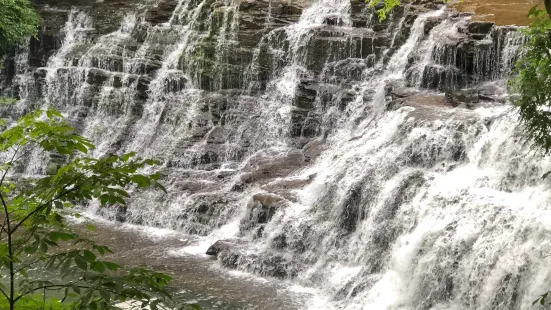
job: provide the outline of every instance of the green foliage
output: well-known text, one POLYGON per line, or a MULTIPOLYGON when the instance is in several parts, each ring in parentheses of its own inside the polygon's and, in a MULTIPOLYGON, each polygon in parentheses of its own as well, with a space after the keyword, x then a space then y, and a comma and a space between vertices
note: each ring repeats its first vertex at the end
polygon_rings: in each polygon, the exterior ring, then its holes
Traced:
MULTIPOLYGON (((71 309, 71 305, 62 303, 56 298, 50 298, 44 299, 42 295, 36 294, 31 296, 26 296, 20 299, 17 304, 17 309, 26 310, 34 310, 38 309, 51 310, 67 310, 71 309)), ((0 299, 0 309, 9 309, 9 304, 7 299, 0 299)))
POLYGON ((17 99, 4 97, 0 97, 0 106, 5 105, 11 105, 16 103, 17 101, 17 99))
POLYGON ((89 140, 75 134, 73 130, 54 109, 33 112, 23 117, 0 133, 0 155, 5 161, 0 163, 0 309, 115 309, 119 303, 128 301, 139 302, 139 308, 162 309, 178 309, 165 287, 172 280, 169 276, 142 268, 125 269, 121 266, 104 258, 106 254, 113 253, 110 249, 78 235, 66 224, 65 217, 76 214, 73 206, 97 199, 104 207, 124 205, 129 195, 126 189, 131 187, 137 190, 154 188, 165 191, 164 187, 159 183, 160 173, 145 174, 141 172, 144 168, 158 164, 155 160, 138 158, 135 154, 111 155, 98 159, 85 156, 95 147, 89 140), (26 179, 11 172, 20 164, 21 155, 31 151, 61 154, 65 156, 65 161, 55 173, 37 178, 26 179))
POLYGON ((545 306, 547 302, 547 299, 549 295, 551 292, 548 292, 540 296, 535 300, 532 302, 532 306, 537 305, 535 304, 540 304, 541 306, 545 306))
POLYGON ((31 2, 28 0, 0 0, 0 56, 4 55, 8 49, 14 45, 22 43, 26 38, 37 35, 40 18, 32 6, 31 2))
MULTIPOLYGON (((377 11, 378 16, 380 21, 382 21, 386 19, 388 14, 389 13, 396 7, 400 5, 401 4, 401 0, 365 0, 365 1, 369 6, 371 8, 380 7, 377 11)), ((441 0, 442 3, 446 3, 449 1, 447 0, 441 0)), ((461 3, 464 0, 460 0, 461 3)))
POLYGON ((512 98, 513 103, 519 108, 520 118, 526 129, 528 137, 534 141, 537 146, 542 148, 547 153, 551 148, 551 38, 551 21, 545 11, 539 10, 535 7, 530 10, 529 17, 534 19, 530 26, 522 30, 527 38, 527 43, 522 47, 521 56, 517 62, 515 68, 516 75, 509 83, 510 89, 510 93, 515 94, 512 98))
POLYGON ((392 9, 401 4, 401 0, 365 0, 366 3, 370 6, 368 7, 373 8, 381 4, 384 4, 381 8, 377 10, 377 14, 378 14, 380 20, 385 20, 387 17, 387 15, 392 9))

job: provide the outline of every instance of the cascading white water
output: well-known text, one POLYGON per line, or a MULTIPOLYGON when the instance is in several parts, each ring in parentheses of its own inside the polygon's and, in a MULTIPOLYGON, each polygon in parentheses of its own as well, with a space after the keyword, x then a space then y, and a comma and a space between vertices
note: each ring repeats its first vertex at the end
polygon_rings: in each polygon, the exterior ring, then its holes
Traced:
MULTIPOLYGON (((148 11, 128 12, 115 32, 98 33, 96 13, 75 8, 69 11, 62 44, 40 69, 32 68, 25 60, 30 50, 19 54, 17 76, 12 83, 19 86, 21 98, 60 108, 83 135, 91 138, 98 147, 93 155, 133 151, 160 158, 168 195, 150 192, 134 194, 127 209, 111 211, 90 209, 111 219, 170 229, 193 237, 194 244, 182 249, 168 249, 169 256, 203 253, 218 239, 229 239, 235 246, 218 254, 221 265, 265 276, 289 279, 292 288, 316 293, 304 309, 530 309, 531 301, 546 289, 551 272, 549 260, 544 257, 551 240, 551 225, 546 204, 550 197, 549 186, 539 178, 550 168, 549 159, 529 153, 511 107, 499 102, 483 102, 474 110, 447 107, 438 91, 446 87, 459 88, 507 78, 524 39, 511 27, 468 33, 469 17, 455 15, 443 7, 433 10, 415 3, 400 9, 385 22, 379 22, 362 2, 343 0, 322 0, 305 3, 266 1, 243 1, 179 0, 162 19, 148 11)), ((27 173, 37 173, 52 158, 30 158, 27 173)))

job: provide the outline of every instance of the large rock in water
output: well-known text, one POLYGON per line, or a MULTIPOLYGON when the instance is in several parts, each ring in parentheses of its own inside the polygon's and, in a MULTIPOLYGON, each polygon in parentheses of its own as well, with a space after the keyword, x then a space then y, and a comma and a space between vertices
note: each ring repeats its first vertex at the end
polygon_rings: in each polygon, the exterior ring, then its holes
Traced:
POLYGON ((279 208, 285 205, 285 200, 278 195, 267 193, 254 194, 247 206, 247 215, 241 220, 240 227, 240 231, 243 232, 249 231, 257 227, 256 236, 262 235, 264 225, 270 221, 279 208))
POLYGON ((480 100, 479 95, 479 89, 472 89, 454 90, 448 89, 445 93, 446 102, 450 104, 454 107, 458 107, 459 105, 464 104, 469 108, 474 108, 475 104, 479 103, 480 100))
POLYGON ((220 252, 224 251, 228 251, 235 246, 235 243, 227 240, 221 240, 217 241, 207 249, 206 254, 206 255, 217 256, 220 252))

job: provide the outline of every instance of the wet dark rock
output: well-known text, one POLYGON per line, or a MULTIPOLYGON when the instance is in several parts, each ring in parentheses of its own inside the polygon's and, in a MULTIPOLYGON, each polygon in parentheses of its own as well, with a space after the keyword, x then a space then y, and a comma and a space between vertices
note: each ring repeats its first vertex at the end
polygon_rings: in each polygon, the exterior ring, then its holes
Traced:
POLYGON ((105 71, 100 69, 95 69, 93 68, 88 70, 86 78, 86 82, 89 84, 99 86, 103 85, 110 77, 109 73, 105 71))
POLYGON ((361 210, 363 184, 358 184, 350 189, 347 194, 342 204, 342 208, 341 213, 339 217, 340 227, 344 229, 346 233, 350 233, 355 231, 358 222, 362 216, 363 209, 361 210))
POLYGON ((221 216, 227 212, 227 211, 235 202, 234 198, 230 195, 217 194, 210 192, 204 193, 200 192, 194 194, 191 199, 191 203, 187 204, 187 207, 182 209, 181 213, 176 218, 175 222, 178 226, 174 228, 191 234, 202 235, 206 235, 216 228, 226 224, 229 219, 227 216, 221 216))
POLYGON ((137 65, 136 73, 140 74, 144 74, 148 75, 161 68, 163 64, 159 61, 145 61, 137 65))
POLYGON ((240 231, 243 232, 249 231, 256 227, 260 224, 265 224, 269 222, 277 211, 280 208, 286 204, 285 200, 281 197, 277 195, 266 193, 261 193, 259 194, 255 194, 250 201, 247 206, 247 214, 242 220, 240 224, 240 231))
POLYGON ((479 92, 479 97, 481 101, 487 101, 494 102, 505 103, 507 99, 507 94, 505 90, 501 87, 494 83, 490 82, 489 83, 485 83, 478 86, 479 92))
POLYGON ((137 87, 136 85, 137 94, 138 98, 144 100, 148 98, 148 94, 149 86, 151 82, 151 77, 147 76, 140 76, 137 81, 137 87))
POLYGON ((183 181, 178 181, 173 184, 172 183, 172 188, 179 191, 184 192, 195 193, 215 190, 217 186, 215 183, 202 181, 203 180, 181 180, 183 181))
POLYGON ((168 22, 171 18, 172 14, 178 3, 174 0, 162 0, 155 7, 151 8, 146 11, 144 19, 153 25, 159 24, 168 22))
POLYGON ((444 90, 451 87, 460 87, 466 84, 464 77, 462 73, 458 68, 454 66, 432 65, 427 65, 424 69, 421 79, 421 87, 424 88, 440 90, 444 90))
POLYGON ((317 74, 321 73, 326 63, 337 61, 341 61, 350 58, 365 59, 372 55, 377 58, 381 56, 383 51, 389 44, 389 37, 383 34, 376 33, 369 29, 357 29, 351 32, 349 28, 332 26, 326 26, 316 31, 316 35, 309 41, 306 47, 307 52, 306 59, 307 68, 317 74))
POLYGON ((345 84, 349 83, 353 81, 361 81, 363 77, 363 73, 367 68, 371 68, 375 65, 376 57, 375 55, 371 55, 364 59, 350 58, 329 63, 325 64, 323 75, 324 75, 324 81, 330 82, 336 84, 345 84))
POLYGON ((295 105, 300 108, 305 109, 311 109, 314 107, 315 101, 318 91, 318 86, 310 81, 303 81, 298 85, 298 89, 296 90, 295 105))
POLYGON ((481 34, 485 35, 489 34, 492 30, 494 28, 495 24, 491 22, 471 21, 468 26, 467 28, 469 33, 474 34, 481 34))
POLYGON ((303 8, 309 5, 309 1, 299 1, 295 0, 289 1, 250 0, 249 0, 239 2, 239 7, 240 17, 239 21, 240 29, 238 36, 241 46, 249 47, 251 48, 257 46, 263 34, 276 28, 284 26, 297 21, 301 13, 303 8), (271 15, 271 23, 266 23, 266 16, 271 15))
POLYGON ((472 89, 452 90, 448 89, 445 93, 446 102, 450 104, 454 107, 456 107, 462 104, 467 104, 470 108, 470 106, 474 106, 473 104, 479 103, 479 89, 472 89))
POLYGON ((127 217, 128 207, 126 206, 120 205, 122 206, 117 206, 115 216, 115 220, 119 222, 123 223, 127 221, 127 217))
POLYGON ((228 134, 228 130, 223 127, 217 126, 213 128, 212 128, 206 136, 205 139, 207 143, 214 144, 223 144, 226 142, 228 134))
POLYGON ((309 138, 317 136, 321 132, 321 127, 320 118, 315 113, 311 113, 308 109, 294 108, 291 112, 291 124, 290 133, 292 137, 304 137, 309 138))
POLYGON ((309 176, 299 178, 295 177, 278 179, 270 182, 260 188, 266 191, 275 194, 289 201, 297 202, 297 198, 294 195, 294 190, 297 189, 303 188, 312 182, 316 175, 314 174, 309 176))
POLYGON ((249 162, 244 170, 246 171, 241 177, 242 182, 245 183, 259 182, 289 175, 293 171, 305 165, 304 156, 301 150, 292 150, 284 153, 260 153, 253 157, 249 158, 249 162))
POLYGON ((326 17, 323 23, 330 26, 342 26, 344 25, 344 21, 338 16, 336 16, 326 17))
POLYGON ((400 84, 398 85, 387 85, 386 88, 386 92, 387 96, 391 96, 393 100, 405 98, 416 95, 420 92, 417 89, 400 84))
POLYGON ((218 256, 220 252, 224 251, 228 251, 235 247, 236 243, 228 240, 221 240, 217 241, 207 249, 206 253, 207 255, 218 256))
POLYGON ((286 234, 280 234, 273 238, 272 243, 271 242, 273 248, 280 249, 284 249, 288 246, 286 234))
POLYGON ((261 255, 247 254, 239 251, 223 250, 218 254, 218 258, 225 267, 233 269, 243 269, 247 271, 261 276, 272 277, 283 279, 296 277, 298 271, 293 262, 278 254, 274 253, 265 253, 261 255))
POLYGON ((429 17, 425 23, 424 30, 425 35, 428 35, 432 30, 435 27, 441 23, 442 23, 443 19, 440 17, 429 17))

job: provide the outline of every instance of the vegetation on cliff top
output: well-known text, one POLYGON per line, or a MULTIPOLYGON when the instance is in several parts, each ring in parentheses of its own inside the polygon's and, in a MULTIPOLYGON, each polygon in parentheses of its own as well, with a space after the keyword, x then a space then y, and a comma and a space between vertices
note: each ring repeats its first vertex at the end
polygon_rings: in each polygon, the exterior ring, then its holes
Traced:
POLYGON ((26 0, 0 0, 0 58, 11 48, 16 45, 22 43, 28 38, 37 34, 40 18, 38 14, 34 9, 30 1, 26 0))

